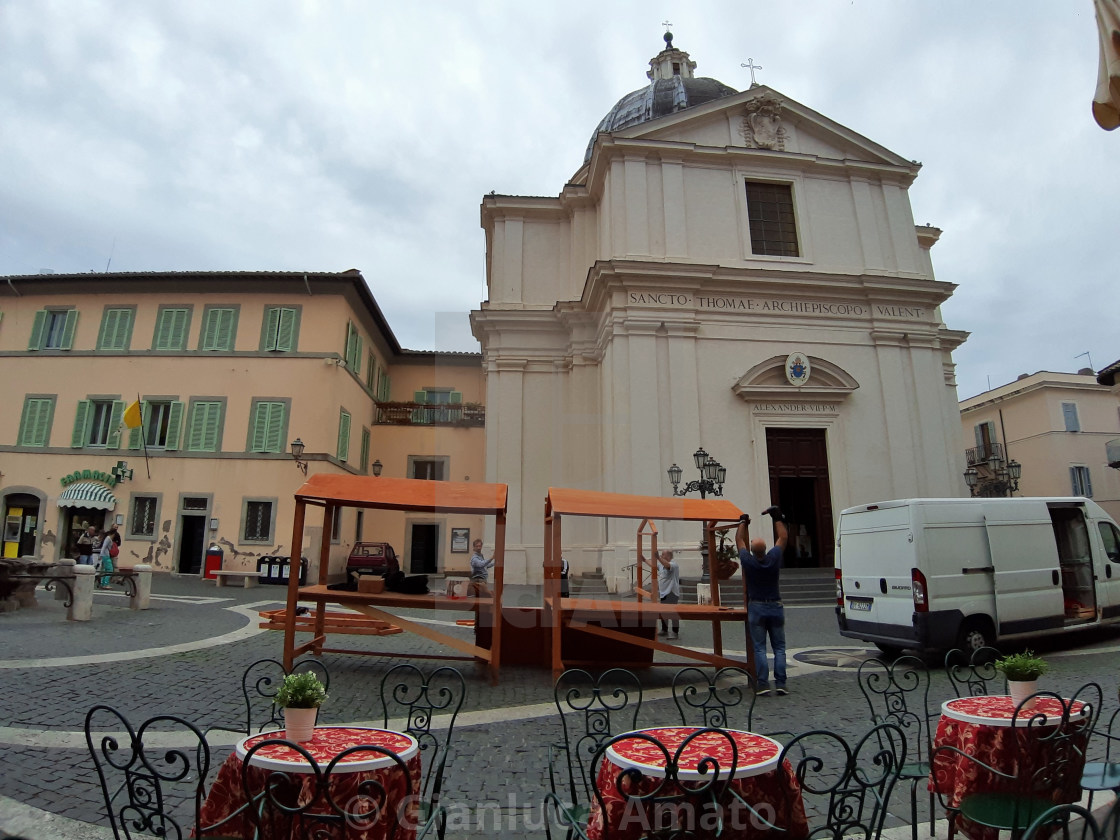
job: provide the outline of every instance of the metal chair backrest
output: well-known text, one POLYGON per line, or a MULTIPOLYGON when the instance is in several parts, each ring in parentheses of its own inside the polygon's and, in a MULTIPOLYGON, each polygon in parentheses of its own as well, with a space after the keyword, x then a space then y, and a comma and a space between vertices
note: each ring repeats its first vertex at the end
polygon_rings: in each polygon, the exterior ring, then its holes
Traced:
POLYGON ((358 745, 342 751, 324 768, 320 767, 310 753, 299 744, 279 738, 271 738, 253 744, 247 751, 240 771, 244 800, 254 804, 247 811, 257 840, 315 840, 353 836, 351 832, 359 831, 365 836, 392 838, 419 821, 418 804, 413 793, 415 783, 404 760, 390 749, 374 745, 358 745), (253 765, 252 758, 262 750, 270 750, 280 745, 292 751, 286 759, 302 766, 285 771, 264 769, 253 765), (352 773, 340 765, 349 760, 371 760, 380 758, 389 759, 385 769, 373 772, 352 773))
POLYGON ((437 805, 456 718, 464 702, 466 691, 465 679, 457 669, 449 666, 441 666, 427 673, 412 664, 399 664, 390 669, 382 679, 379 692, 385 728, 392 726, 416 738, 426 767, 421 793, 425 800, 437 805), (433 733, 433 724, 437 717, 445 718, 446 729, 441 735, 438 726, 433 733))
POLYGON ((87 712, 84 728, 87 746, 103 792, 105 811, 116 840, 150 835, 176 840, 186 839, 199 824, 199 815, 205 796, 205 784, 210 767, 210 751, 202 732, 188 721, 172 715, 156 715, 134 727, 118 710, 106 705, 95 705, 87 712))
POLYGON ((1098 821, 1092 812, 1078 804, 1066 804, 1054 806, 1040 815, 1028 828, 1023 835, 1022 840, 1118 840, 1117 827, 1120 822, 1120 799, 1117 799, 1109 810, 1104 819, 1098 821))
MULTIPOLYGON (((215 731, 227 731, 250 735, 267 729, 284 727, 283 710, 275 702, 276 693, 288 672, 279 660, 267 658, 252 662, 244 671, 242 677, 242 691, 245 712, 243 722, 236 725, 212 725, 205 730, 206 734, 215 731)), ((321 661, 314 659, 305 659, 294 663, 291 673, 304 672, 313 672, 329 691, 330 677, 327 668, 321 661)))
POLYGON ((673 750, 647 732, 630 732, 614 736, 601 744, 589 763, 587 780, 592 792, 591 809, 597 813, 603 839, 619 834, 611 819, 620 816, 624 822, 618 827, 625 836, 633 836, 633 820, 638 820, 643 840, 673 840, 694 835, 697 826, 712 824, 741 802, 730 793, 738 762, 738 746, 733 736, 722 728, 704 727, 692 732, 673 750), (628 750, 640 745, 644 762, 664 769, 664 773, 648 774, 633 768, 619 768, 609 762, 608 749, 625 743, 628 750), (693 744, 700 738, 706 739, 698 759, 693 744), (687 751, 692 758, 683 758, 687 751))
MULTIPOLYGON (((603 744, 616 734, 635 729, 642 702, 642 686, 637 677, 627 669, 615 668, 604 672, 597 678, 583 669, 570 669, 561 674, 554 687, 554 700, 558 710, 565 740, 559 747, 564 754, 568 775, 570 802, 590 802, 591 792, 586 775, 592 759, 603 744)), ((550 756, 550 777, 552 773, 552 761, 550 756)), ((553 793, 557 792, 553 779, 553 793)))
MULTIPOLYGON (((803 796, 806 812, 821 814, 824 818, 810 821, 809 838, 822 837, 836 838, 854 836, 870 840, 880 837, 891 794, 907 757, 905 734, 894 723, 884 723, 871 728, 852 749, 840 734, 824 730, 814 730, 795 736, 782 751, 781 762, 789 761, 801 791, 786 790, 787 797, 803 796)), ((794 812, 791 800, 778 815, 779 827, 789 831, 782 821, 794 812)))
POLYGON ((677 672, 672 682, 672 694, 683 725, 732 728, 752 731, 753 710, 756 698, 756 682, 747 670, 736 667, 725 667, 711 673, 696 667, 686 667, 677 672))
POLYGON ((956 697, 981 696, 997 693, 1002 689, 1002 680, 995 666, 995 661, 1001 657, 999 651, 990 647, 983 647, 970 651, 956 649, 950 650, 945 656, 945 670, 956 697))
POLYGON ((893 723, 907 735, 908 762, 927 762, 932 748, 931 718, 929 699, 930 674, 924 661, 914 656, 901 656, 889 664, 877 659, 864 660, 857 672, 858 684, 867 702, 873 724, 893 723))
POLYGON ((1019 768, 1013 791, 1021 796, 1050 795, 1055 791, 1070 788, 1071 779, 1075 787, 1084 764, 1088 738, 1100 709, 1102 694, 1099 684, 1087 682, 1069 699, 1049 691, 1037 692, 1024 699, 1016 709, 1012 723, 1025 737, 1007 739, 1013 758, 1012 767, 1019 768), (1038 700, 1048 698, 1050 702, 1045 714, 1038 711, 1038 700), (1036 755, 1043 754, 1046 759, 1041 762, 1031 762, 1029 752, 1036 755), (1061 709, 1056 715, 1054 708, 1061 709))

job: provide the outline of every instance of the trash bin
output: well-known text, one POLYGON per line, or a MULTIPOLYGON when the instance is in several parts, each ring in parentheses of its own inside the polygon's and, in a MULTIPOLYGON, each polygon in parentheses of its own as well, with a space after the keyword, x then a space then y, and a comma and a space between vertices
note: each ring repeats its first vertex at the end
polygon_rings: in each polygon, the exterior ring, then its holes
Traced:
POLYGON ((203 575, 203 579, 212 580, 217 580, 217 575, 212 573, 221 570, 224 557, 224 551, 219 545, 211 544, 207 550, 204 561, 203 575))

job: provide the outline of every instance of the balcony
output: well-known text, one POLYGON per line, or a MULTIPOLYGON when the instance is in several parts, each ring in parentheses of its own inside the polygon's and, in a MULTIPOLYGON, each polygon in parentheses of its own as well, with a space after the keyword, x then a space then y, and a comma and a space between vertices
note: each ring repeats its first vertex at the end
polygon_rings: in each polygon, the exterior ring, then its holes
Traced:
POLYGON ((990 462, 1000 462, 1004 461, 1004 454, 1003 445, 998 442, 993 442, 972 448, 966 450, 966 460, 968 468, 986 464, 990 462))
POLYGON ((485 427, 485 406, 471 403, 434 405, 411 402, 380 402, 375 404, 374 423, 378 425, 435 426, 473 428, 485 427))
POLYGON ((1120 469, 1120 439, 1116 439, 1106 442, 1106 459, 1110 467, 1120 469))

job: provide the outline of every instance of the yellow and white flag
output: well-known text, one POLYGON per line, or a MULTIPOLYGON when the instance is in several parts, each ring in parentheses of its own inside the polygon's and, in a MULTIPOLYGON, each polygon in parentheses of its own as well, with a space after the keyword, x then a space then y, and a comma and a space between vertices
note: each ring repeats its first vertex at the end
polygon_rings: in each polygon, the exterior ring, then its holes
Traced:
POLYGON ((142 420, 141 405, 139 399, 126 408, 122 416, 122 419, 125 426, 131 429, 138 428, 142 425, 142 420))

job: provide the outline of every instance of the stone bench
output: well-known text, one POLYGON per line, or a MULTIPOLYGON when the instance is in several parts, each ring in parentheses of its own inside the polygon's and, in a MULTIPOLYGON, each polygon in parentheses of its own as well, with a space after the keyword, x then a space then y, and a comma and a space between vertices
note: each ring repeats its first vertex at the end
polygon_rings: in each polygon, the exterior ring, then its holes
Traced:
POLYGON ((221 587, 225 586, 228 579, 234 583, 240 578, 243 588, 249 588, 257 586, 259 582, 259 573, 255 571, 218 570, 209 572, 216 577, 216 586, 221 587))

